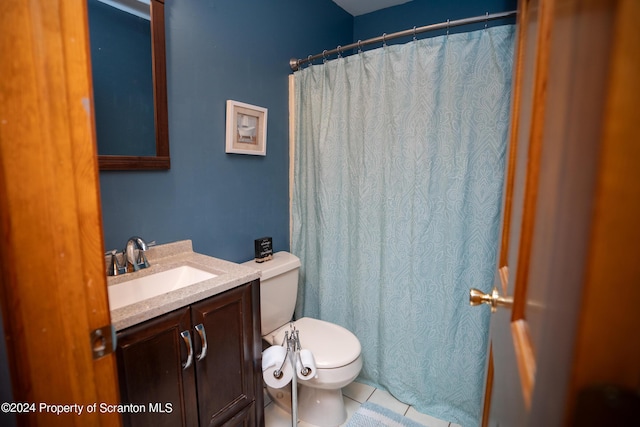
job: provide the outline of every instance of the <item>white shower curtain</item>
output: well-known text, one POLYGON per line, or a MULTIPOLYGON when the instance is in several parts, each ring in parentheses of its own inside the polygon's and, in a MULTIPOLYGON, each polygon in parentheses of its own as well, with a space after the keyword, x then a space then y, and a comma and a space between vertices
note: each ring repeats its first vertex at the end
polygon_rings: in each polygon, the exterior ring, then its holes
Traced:
POLYGON ((478 425, 484 385, 489 316, 487 310, 468 307, 468 289, 473 286, 488 292, 492 286, 497 249, 509 113, 514 26, 502 26, 478 31, 413 41, 403 45, 388 46, 306 68, 295 74, 296 141, 292 214, 292 252, 302 259, 301 280, 296 317, 309 316, 337 323, 354 332, 362 344, 363 369, 359 380, 385 389, 399 399, 428 414, 469 427, 478 425))

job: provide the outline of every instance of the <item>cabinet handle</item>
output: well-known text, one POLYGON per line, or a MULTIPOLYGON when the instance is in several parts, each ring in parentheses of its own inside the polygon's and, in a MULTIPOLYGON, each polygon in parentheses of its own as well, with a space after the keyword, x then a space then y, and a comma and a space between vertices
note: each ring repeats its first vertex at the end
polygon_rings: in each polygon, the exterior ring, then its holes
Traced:
POLYGON ((208 347, 205 329, 203 324, 202 323, 195 326, 195 330, 198 332, 202 344, 202 348, 200 353, 196 358, 197 362, 201 360, 206 356, 208 347))
POLYGON ((187 361, 182 365, 183 369, 187 369, 192 363, 193 357, 193 350, 190 332, 188 331, 184 331, 180 333, 180 334, 184 341, 188 352, 187 361))

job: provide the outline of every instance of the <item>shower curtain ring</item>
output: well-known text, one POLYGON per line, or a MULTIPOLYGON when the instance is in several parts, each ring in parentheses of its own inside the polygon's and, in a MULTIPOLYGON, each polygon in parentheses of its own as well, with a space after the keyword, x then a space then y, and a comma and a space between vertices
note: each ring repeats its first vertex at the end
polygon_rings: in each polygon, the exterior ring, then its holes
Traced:
POLYGON ((383 39, 383 47, 386 47, 387 46, 386 41, 386 33, 383 33, 382 37, 383 39))
POLYGON ((312 64, 312 55, 308 55, 307 60, 307 61, 310 67, 312 64))
POLYGON ((413 29, 413 41, 416 41, 417 40, 416 35, 416 26, 414 26, 413 29))
POLYGON ((447 29, 446 33, 447 37, 449 35, 450 23, 450 19, 447 19, 447 29))
POLYGON ((338 58, 342 58, 341 54, 341 50, 342 46, 340 45, 338 45, 337 48, 337 52, 338 58))
POLYGON ((361 42, 361 40, 358 40, 358 53, 362 53, 361 42))
POLYGON ((485 19, 485 27, 483 28, 487 29, 488 24, 488 20, 489 14, 490 13, 486 12, 485 19))
POLYGON ((327 60, 326 57, 327 50, 325 49, 322 54, 323 58, 323 63, 326 63, 327 60))

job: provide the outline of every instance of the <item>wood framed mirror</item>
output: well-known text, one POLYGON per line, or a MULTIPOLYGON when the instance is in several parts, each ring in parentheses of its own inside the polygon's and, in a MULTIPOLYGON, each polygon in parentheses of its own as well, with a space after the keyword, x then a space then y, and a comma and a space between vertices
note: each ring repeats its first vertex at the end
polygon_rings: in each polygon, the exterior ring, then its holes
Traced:
POLYGON ((88 0, 91 44, 94 98, 99 170, 165 170, 170 168, 167 95, 164 0, 88 0), (125 12, 130 5, 134 10, 125 12), (136 8, 142 12, 139 16, 136 8))

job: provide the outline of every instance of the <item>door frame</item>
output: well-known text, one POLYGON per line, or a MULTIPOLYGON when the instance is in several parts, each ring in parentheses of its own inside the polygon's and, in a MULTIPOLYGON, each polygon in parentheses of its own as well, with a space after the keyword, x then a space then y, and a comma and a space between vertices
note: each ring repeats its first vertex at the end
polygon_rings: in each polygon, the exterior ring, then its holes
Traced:
POLYGON ((102 403, 119 403, 114 353, 93 359, 93 345, 90 331, 111 325, 107 296, 94 122, 87 12, 85 0, 7 0, 0 3, 0 115, 0 230, 2 240, 0 247, 0 297, 14 401, 32 404, 34 409, 15 417, 20 425, 121 425, 118 413, 106 414, 84 410, 82 415, 58 415, 40 407, 40 404, 92 405, 102 403))

